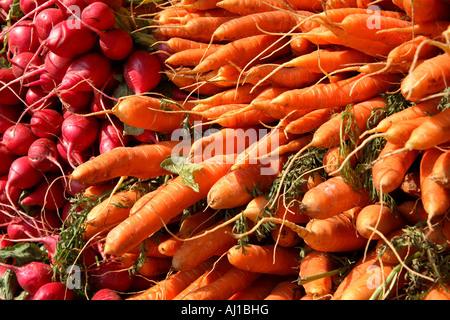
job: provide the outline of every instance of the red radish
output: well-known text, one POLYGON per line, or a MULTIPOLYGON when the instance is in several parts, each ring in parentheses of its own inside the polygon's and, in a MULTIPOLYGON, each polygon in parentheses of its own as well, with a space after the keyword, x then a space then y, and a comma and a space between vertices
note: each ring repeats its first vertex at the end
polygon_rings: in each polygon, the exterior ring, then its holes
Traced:
MULTIPOLYGON (((0 134, 2 134, 12 125, 16 123, 20 116, 23 108, 23 105, 13 105, 1 104, 0 102, 0 134)), ((0 92, 0 100, 1 98, 2 92, 1 94, 0 92)))
MULTIPOLYGON (((73 19, 75 23, 79 17, 80 17, 83 10, 87 5, 84 0, 57 0, 57 5, 63 10, 66 15, 68 19, 73 19)), ((74 25, 77 26, 79 25, 74 25)))
POLYGON ((36 32, 35 27, 33 21, 27 19, 13 25, 10 29, 8 33, 8 48, 11 54, 14 55, 24 52, 31 52, 36 53, 40 46, 40 42, 36 32))
POLYGON ((27 189, 32 187, 38 184, 42 180, 43 176, 41 172, 33 168, 29 161, 28 156, 23 156, 16 159, 11 165, 8 175, 8 181, 6 187, 7 192, 11 186, 21 189, 27 189))
POLYGON ((88 157, 88 150, 79 151, 75 150, 72 151, 69 159, 68 150, 68 144, 65 140, 61 139, 59 139, 56 144, 58 155, 63 161, 72 166, 75 167, 75 164, 78 165, 82 164, 88 157))
POLYGON ((59 282, 51 282, 41 286, 33 296, 33 300, 74 300, 75 296, 74 292, 70 289, 63 283, 59 282))
POLYGON ((133 40, 129 33, 122 29, 111 29, 113 30, 106 31, 101 34, 99 41, 100 48, 103 54, 108 58, 112 60, 123 60, 129 56, 133 49, 133 40))
POLYGON ((23 96, 24 92, 21 87, 19 83, 12 83, 11 85, 5 86, 16 79, 12 70, 13 69, 9 69, 3 68, 5 69, 0 69, 0 83, 2 86, 0 89, 0 104, 9 105, 17 105, 22 103, 21 97, 23 96))
POLYGON ((116 19, 114 11, 105 3, 96 1, 86 6, 81 13, 81 18, 82 22, 95 29, 101 31, 107 30, 112 28, 116 24, 116 19))
POLYGON ((45 209, 50 210, 56 210, 61 209, 65 206, 66 201, 63 184, 57 175, 49 174, 43 179, 31 193, 21 200, 21 204, 30 206, 37 205, 45 209))
POLYGON ((98 291, 97 291, 91 299, 92 300, 123 300, 119 294, 115 291, 110 289, 105 288, 98 291))
MULTIPOLYGON (((113 108, 114 104, 113 100, 105 96, 101 93, 95 93, 90 103, 90 111, 94 113, 100 111, 109 110, 113 108)), ((104 114, 98 114, 94 116, 100 119, 105 119, 108 117, 104 114)))
POLYGON ((21 52, 13 57, 11 60, 13 73, 16 78, 20 78, 25 83, 29 83, 38 80, 42 71, 42 65, 44 64, 44 60, 39 56, 32 52, 21 52))
POLYGON ((58 137, 61 133, 61 127, 64 119, 62 115, 58 111, 51 109, 44 109, 34 113, 30 119, 30 126, 32 131, 37 137, 44 138, 53 138, 58 137))
POLYGON ((29 146, 38 138, 33 132, 30 127, 22 123, 18 123, 18 124, 10 126, 3 135, 1 142, 6 148, 14 154, 22 156, 27 154, 29 146))
POLYGON ((14 245, 14 242, 11 241, 8 237, 9 236, 2 234, 4 235, 0 235, 0 249, 2 249, 6 247, 10 247, 14 245))
POLYGON ((55 25, 45 41, 45 46, 52 52, 62 57, 73 58, 80 56, 92 50, 92 49, 97 42, 97 35, 92 31, 82 25, 75 28, 72 21, 64 20, 55 25))
POLYGON ((123 1, 121 0, 84 0, 86 4, 90 5, 91 4, 97 2, 101 2, 107 4, 111 9, 115 11, 119 11, 123 4, 123 1))
POLYGON ((65 109, 67 109, 75 113, 81 113, 89 110, 89 106, 95 94, 91 91, 83 91, 67 90, 59 93, 59 97, 65 109))
POLYGON ((97 291, 105 288, 121 292, 126 292, 132 284, 133 278, 135 276, 130 276, 126 268, 119 263, 114 261, 102 262, 99 267, 93 270, 89 275, 88 282, 93 291, 97 291))
POLYGON ((23 14, 25 14, 25 15, 42 6, 47 0, 20 0, 19 3, 20 8, 23 14))
POLYGON ((40 85, 36 85, 28 88, 25 97, 25 101, 27 105, 35 105, 35 107, 30 111, 31 115, 35 113, 35 109, 40 110, 47 109, 54 109, 62 107, 57 97, 50 97, 46 99, 41 99, 47 96, 47 94, 40 85), (42 103, 40 105, 34 103, 38 103, 42 103))
POLYGON ((55 171, 59 169, 62 173, 64 171, 58 161, 58 155, 56 145, 54 141, 48 138, 39 138, 31 144, 28 150, 28 157, 31 165, 36 169, 43 172, 55 171))
POLYGON ((9 169, 14 160, 18 158, 18 156, 10 151, 4 146, 0 144, 0 176, 6 175, 9 171, 9 169))
POLYGON ((162 69, 159 61, 155 55, 145 50, 136 50, 129 55, 124 64, 123 73, 126 83, 133 92, 137 94, 141 94, 149 91, 155 88, 160 82, 162 77, 161 73, 162 69))
POLYGON ((99 129, 99 124, 98 120, 94 117, 86 117, 74 115, 70 115, 65 118, 62 124, 62 130, 61 135, 62 139, 68 143, 68 147, 67 151, 69 155, 74 151, 82 151, 88 149, 96 140, 98 135, 99 129))
POLYGON ((53 52, 48 52, 45 57, 44 62, 44 66, 46 73, 55 79, 60 80, 63 78, 66 73, 66 72, 70 65, 73 61, 73 58, 69 58, 60 56, 56 54, 53 52))
POLYGON ((111 120, 107 119, 103 121, 100 127, 99 138, 98 137, 99 145, 99 152, 104 153, 113 149, 117 147, 126 146, 130 139, 130 135, 123 135, 124 125, 120 120, 116 118, 112 118, 111 120))
POLYGON ((2 175, 4 176, 0 176, 0 203, 5 204, 10 203, 10 201, 16 206, 18 205, 18 201, 21 194, 23 190, 14 186, 10 186, 8 191, 6 188, 8 180, 8 175, 2 175))
POLYGON ((30 294, 34 294, 38 291, 40 287, 52 281, 53 272, 50 265, 46 263, 35 261, 26 264, 22 266, 17 266, 0 263, 0 265, 11 270, 15 272, 20 287, 30 294))
POLYGON ((86 188, 86 186, 75 181, 74 180, 64 179, 63 184, 64 182, 64 188, 66 193, 71 196, 73 197, 77 194, 84 192, 84 191, 86 188))
POLYGON ((58 8, 46 8, 39 12, 34 19, 35 28, 39 38, 42 40, 48 39, 47 38, 54 26, 60 22, 65 21, 66 17, 63 12, 63 11, 58 8))
POLYGON ((142 133, 138 135, 134 135, 133 137, 139 141, 145 143, 155 143, 158 141, 157 138, 156 134, 154 131, 146 129, 142 133))

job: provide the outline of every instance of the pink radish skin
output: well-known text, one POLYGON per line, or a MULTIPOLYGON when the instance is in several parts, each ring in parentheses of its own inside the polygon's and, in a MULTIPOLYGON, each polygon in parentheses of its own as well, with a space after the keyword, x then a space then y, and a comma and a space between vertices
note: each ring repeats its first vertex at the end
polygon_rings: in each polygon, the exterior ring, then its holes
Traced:
POLYGON ((65 20, 66 16, 62 13, 64 12, 58 8, 46 8, 38 13, 34 19, 35 28, 39 38, 43 40, 47 39, 51 31, 55 25, 65 20))
POLYGON ((21 97, 23 97, 24 93, 19 83, 12 83, 11 85, 5 86, 5 84, 8 84, 16 79, 12 70, 13 69, 9 69, 4 68, 0 70, 0 86, 1 84, 0 93, 0 104, 9 105, 17 105, 22 103, 21 97))
POLYGON ((99 130, 99 124, 98 120, 94 117, 86 117, 74 115, 70 115, 65 118, 62 124, 62 128, 61 137, 68 143, 68 147, 67 151, 69 155, 74 151, 83 151, 89 148, 97 139, 98 134, 99 130))
POLYGON ((29 127, 21 123, 16 124, 18 125, 13 125, 8 128, 3 135, 1 142, 6 148, 14 154, 21 156, 26 155, 30 146, 37 138, 37 137, 29 127))
POLYGON ((69 195, 73 197, 77 194, 84 192, 86 188, 86 186, 75 181, 67 179, 64 179, 63 183, 64 185, 65 192, 69 195))
POLYGON ((84 2, 88 5, 89 5, 96 2, 101 2, 106 4, 114 11, 119 11, 123 4, 123 1, 121 0, 84 0, 84 2))
POLYGON ((116 18, 113 10, 106 4, 102 2, 93 2, 84 8, 81 14, 81 20, 87 25, 95 29, 100 31, 104 31, 110 29, 114 26, 116 22, 116 18))
MULTIPOLYGON (((12 125, 16 123, 20 116, 23 108, 23 105, 11 105, 1 104, 0 102, 0 134, 2 134, 12 125)), ((1 94, 0 92, 0 96, 1 98, 1 94)))
POLYGON ((53 210, 47 210, 43 211, 41 210, 32 217, 17 218, 10 222, 10 223, 7 227, 7 234, 9 238, 16 241, 39 238, 56 234, 61 226, 62 222, 57 211, 53 210))
POLYGON ((6 187, 7 192, 11 186, 21 189, 27 189, 35 186, 42 180, 43 176, 41 172, 33 168, 29 161, 28 156, 23 156, 18 158, 11 164, 10 169, 8 175, 8 181, 6 187))
POLYGON ((36 169, 40 171, 45 172, 61 170, 62 173, 64 171, 58 161, 58 155, 56 145, 54 141, 48 138, 39 138, 32 143, 28 150, 28 157, 31 165, 36 169))
POLYGON ((83 91, 67 90, 59 93, 59 97, 65 109, 70 111, 74 113, 81 113, 89 110, 89 106, 95 94, 91 91, 83 91))
POLYGON ((104 262, 97 268, 93 270, 89 275, 88 282, 93 291, 97 291, 103 289, 109 289, 114 290, 120 292, 126 292, 132 284, 134 276, 130 276, 126 268, 121 265, 120 263, 112 261, 107 261, 109 262, 104 262))
POLYGON ((20 0, 19 3, 19 5, 21 10, 25 15, 42 6, 46 1, 47 0, 20 0))
POLYGON ((98 141, 99 141, 99 152, 104 153, 109 151, 115 148, 120 147, 126 146, 130 140, 130 135, 123 135, 124 126, 122 122, 117 118, 113 118, 111 122, 109 119, 103 120, 100 129, 98 141))
POLYGON ((66 285, 60 282, 51 282, 41 286, 33 296, 33 300, 74 300, 75 296, 74 292, 66 287, 66 285))
POLYGON ((110 289, 102 289, 98 291, 97 291, 91 299, 92 300, 123 300, 119 294, 115 291, 110 289))
POLYGON ((21 78, 24 83, 29 83, 38 80, 41 72, 44 61, 40 56, 35 55, 35 53, 29 52, 23 52, 14 56, 11 60, 13 73, 16 78, 21 78))
POLYGON ((35 109, 40 110, 47 109, 54 109, 61 108, 60 100, 56 97, 50 97, 47 99, 41 99, 47 96, 47 94, 42 88, 42 86, 32 86, 28 88, 25 97, 25 101, 26 105, 35 105, 35 108, 33 110, 29 110, 29 113, 33 115, 35 113, 35 109), (35 103, 39 103, 36 106, 35 103))
POLYGON ((133 137, 137 140, 143 143, 155 143, 158 141, 155 132, 151 130, 144 130, 144 132, 139 135, 134 135, 133 137))
POLYGON ((74 167, 81 164, 87 160, 88 156, 88 150, 79 151, 73 150, 69 159, 68 152, 68 144, 65 140, 61 139, 59 139, 56 144, 57 148, 58 155, 65 163, 69 164, 74 167))
POLYGON ((51 109, 44 109, 34 113, 30 119, 30 126, 32 131, 37 137, 42 138, 53 138, 57 137, 61 134, 61 130, 62 124, 64 120, 62 115, 58 111, 51 109))
POLYGON ((141 94, 149 91, 153 89, 158 85, 162 78, 161 71, 161 65, 157 57, 148 51, 142 50, 136 50, 129 55, 124 64, 123 73, 126 83, 133 92, 137 94, 141 94))
POLYGON ((10 269, 15 272, 20 287, 30 294, 34 294, 44 285, 51 282, 52 280, 53 273, 50 265, 42 262, 35 261, 26 264, 22 266, 16 266, 0 263, 0 265, 6 268, 10 269))
POLYGON ((48 36, 45 41, 45 46, 52 52, 62 57, 71 58, 78 57, 92 50, 92 49, 97 42, 97 35, 93 32, 85 27, 80 23, 80 27, 74 28, 73 25, 74 21, 64 20, 55 25, 48 36))
POLYGON ((53 78, 58 80, 62 80, 66 72, 73 60, 72 58, 62 57, 58 55, 53 52, 48 52, 45 57, 44 62, 44 67, 46 72, 53 78))
POLYGON ((103 54, 108 58, 112 60, 123 60, 129 56, 133 49, 133 41, 129 33, 122 29, 112 29, 114 30, 104 31, 100 37, 99 42, 100 48, 103 54))
POLYGON ((31 52, 35 53, 40 46, 40 42, 35 29, 34 24, 32 20, 24 20, 16 24, 15 23, 8 33, 8 47, 10 54, 15 55, 24 52, 31 52))
POLYGON ((8 191, 7 188, 6 190, 8 179, 8 175, 2 175, 4 176, 0 176, 0 203, 6 204, 10 204, 10 200, 16 207, 18 205, 18 201, 21 193, 22 193, 22 189, 18 188, 14 186, 10 186, 8 191), (9 195, 6 194, 8 193, 9 195))
MULTIPOLYGON (((100 93, 95 93, 90 103, 90 111, 93 113, 100 111, 108 110, 112 109, 115 103, 112 100, 100 93)), ((95 117, 99 119, 105 119, 108 117, 104 114, 96 114, 95 117)))
POLYGON ((55 210, 62 209, 67 201, 65 197, 64 188, 60 178, 59 180, 57 175, 48 175, 45 179, 40 182, 37 186, 29 195, 22 199, 21 203, 24 205, 28 205, 30 206, 37 205, 47 210, 55 210))
POLYGON ((6 175, 9 171, 11 164, 19 157, 10 151, 4 146, 0 144, 0 176, 6 175))

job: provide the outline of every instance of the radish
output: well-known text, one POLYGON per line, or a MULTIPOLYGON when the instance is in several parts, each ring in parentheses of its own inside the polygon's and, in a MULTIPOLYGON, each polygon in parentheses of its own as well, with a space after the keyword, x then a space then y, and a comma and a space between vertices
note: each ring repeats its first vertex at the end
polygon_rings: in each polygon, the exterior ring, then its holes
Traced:
POLYGON ((38 237, 30 237, 22 238, 18 237, 13 241, 16 242, 37 242, 42 243, 47 251, 48 257, 50 262, 53 262, 53 257, 54 257, 59 239, 59 234, 54 234, 56 235, 50 235, 38 237))
POLYGON ((44 42, 46 47, 52 52, 62 57, 73 58, 80 56, 92 50, 97 41, 97 35, 92 31, 82 25, 76 28, 73 27, 73 22, 68 20, 64 20, 55 25, 44 42))
POLYGON ((104 153, 109 151, 115 148, 120 147, 126 146, 130 140, 130 136, 126 135, 126 136, 123 135, 124 125, 120 120, 116 118, 112 118, 110 122, 110 119, 102 121, 100 128, 99 137, 98 139, 99 143, 99 152, 104 153))
POLYGON ((143 143, 156 143, 158 140, 155 132, 152 130, 145 129, 141 134, 137 135, 133 135, 134 138, 143 143))
POLYGON ((33 296, 33 300, 74 300, 75 296, 74 292, 70 289, 63 283, 59 282, 51 282, 41 286, 33 296))
POLYGON ((70 154, 73 150, 78 151, 82 151, 88 148, 96 141, 99 130, 99 124, 98 120, 94 117, 86 117, 74 115, 70 115, 65 118, 62 124, 62 132, 61 136, 68 144, 68 153, 70 154))
POLYGON ((40 8, 47 0, 20 0, 19 3, 20 8, 23 14, 25 14, 25 15, 31 12, 36 9, 40 8))
POLYGON ((103 54, 108 58, 112 60, 123 60, 129 56, 133 49, 133 40, 129 33, 122 29, 111 29, 113 30, 106 31, 101 34, 99 41, 100 48, 103 54))
POLYGON ((105 3, 96 1, 86 6, 83 10, 81 14, 81 18, 82 22, 91 27, 97 30, 102 31, 110 29, 115 25, 116 19, 114 11, 105 3))
MULTIPOLYGON (((0 102, 0 134, 2 134, 12 125, 17 122, 21 114, 21 110, 23 109, 23 105, 13 105, 1 104, 0 102)), ((1 94, 0 92, 0 100, 1 98, 2 92, 1 94)))
POLYGON ((28 156, 23 156, 16 159, 11 165, 8 175, 8 180, 6 186, 7 193, 12 186, 21 189, 27 189, 35 186, 42 180, 43 176, 41 172, 35 169, 32 166, 29 161, 28 156))
POLYGON ((10 167, 14 160, 18 158, 19 157, 15 154, 14 154, 4 146, 0 144, 0 176, 2 176, 8 173, 10 167))
POLYGON ((124 64, 123 73, 127 84, 132 91, 137 94, 141 94, 149 91, 153 89, 158 85, 162 78, 161 72, 162 70, 161 65, 157 57, 148 51, 142 50, 136 50, 129 55, 124 64))
POLYGON ((22 205, 32 206, 37 205, 45 209, 50 210, 56 210, 61 209, 65 206, 66 200, 63 185, 60 178, 59 180, 57 175, 52 174, 48 174, 36 187, 30 194, 21 200, 22 205))
POLYGON ((44 64, 44 60, 39 56, 32 52, 21 52, 13 57, 11 60, 13 73, 16 78, 20 78, 25 83, 29 83, 38 80, 42 70, 41 66, 44 64))
POLYGON ((75 167, 75 164, 78 165, 82 164, 88 157, 88 150, 79 151, 75 150, 72 151, 69 159, 68 150, 68 144, 65 140, 61 139, 59 139, 56 144, 58 155, 64 162, 72 166, 73 167, 75 167))
POLYGON ((10 247, 14 245, 14 242, 11 241, 8 237, 9 236, 2 234, 4 235, 0 235, 0 249, 2 249, 6 247, 10 247))
POLYGON ((84 192, 84 191, 86 188, 86 186, 77 182, 73 180, 64 179, 64 186, 65 192, 69 195, 73 197, 80 193, 84 192))
MULTIPOLYGON (((23 215, 23 217, 17 218, 10 222, 10 223, 7 227, 7 233, 10 239, 12 239, 16 241, 25 239, 26 240, 31 239, 40 238, 51 235, 57 235, 58 231, 62 224, 62 222, 57 211, 53 210, 40 210, 32 216, 23 215)), ((44 242, 41 238, 39 242, 44 242)))
POLYGON ((36 32, 34 24, 32 20, 26 19, 22 21, 14 24, 11 28, 8 33, 8 49, 11 54, 14 55, 24 52, 31 52, 35 53, 40 47, 40 42, 36 32))
POLYGON ((46 8, 38 13, 34 19, 35 28, 39 38, 43 40, 47 39, 51 31, 55 25, 65 20, 66 17, 62 10, 58 8, 46 8))
POLYGON ((0 104, 11 105, 17 105, 22 103, 21 99, 24 94, 24 91, 21 87, 19 83, 12 83, 11 85, 5 86, 16 79, 12 70, 13 69, 9 69, 3 68, 5 69, 0 69, 0 83, 2 86, 0 89, 0 104))
POLYGON ((69 58, 60 56, 56 54, 53 52, 48 52, 45 57, 44 62, 44 68, 47 74, 53 78, 58 80, 62 80, 66 72, 70 65, 73 61, 73 58, 69 58))
POLYGON ((21 288, 30 294, 34 294, 44 285, 51 282, 53 274, 51 267, 49 264, 37 261, 33 261, 26 264, 22 266, 17 266, 0 263, 0 265, 11 270, 16 274, 17 280, 21 288))
POLYGON ((31 165, 36 169, 43 172, 55 171, 59 169, 63 173, 63 169, 58 161, 58 155, 56 145, 54 141, 48 138, 39 138, 31 144, 28 150, 28 157, 31 165))
POLYGON ((30 127, 32 131, 37 137, 42 138, 53 138, 58 137, 61 133, 61 127, 64 119, 62 115, 58 111, 51 109, 44 109, 34 113, 30 119, 30 127))
POLYGON ((46 99, 41 99, 47 96, 47 94, 40 85, 36 85, 28 88, 25 97, 25 103, 28 105, 36 105, 30 112, 31 114, 35 114, 35 110, 52 109, 60 108, 61 106, 59 99, 56 97, 50 97, 46 99), (38 104, 40 101, 40 105, 38 104))
POLYGON ((122 0, 84 0, 86 4, 90 5, 91 4, 97 2, 101 2, 106 4, 114 11, 118 11, 121 9, 123 2, 122 0))
POLYGON ((132 284, 134 276, 129 274, 127 270, 121 263, 113 261, 108 261, 102 263, 88 275, 88 282, 93 291, 97 291, 103 289, 109 289, 121 292, 126 292, 132 284))
MULTIPOLYGON (((109 110, 113 108, 114 106, 114 102, 110 98, 106 97, 101 93, 95 93, 90 103, 90 111, 94 113, 95 113, 99 111, 109 110)), ((104 114, 97 114, 94 116, 100 119, 105 119, 108 117, 104 114)))
POLYGON ((84 111, 88 111, 91 102, 95 94, 91 91, 84 91, 66 90, 59 93, 59 97, 65 109, 67 109, 75 113, 81 113, 84 111))
POLYGON ((115 291, 110 289, 104 288, 106 289, 101 289, 95 293, 91 300, 123 300, 119 294, 115 291))
POLYGON ((4 176, 0 176, 0 203, 4 204, 13 202, 11 203, 17 206, 19 202, 19 198, 23 190, 14 186, 10 186, 8 191, 6 188, 8 180, 8 175, 2 175, 4 176))
POLYGON ((38 138, 33 132, 30 127, 22 123, 18 123, 18 124, 10 126, 4 133, 1 142, 2 146, 3 145, 10 151, 14 154, 22 156, 27 154, 29 146, 38 138))

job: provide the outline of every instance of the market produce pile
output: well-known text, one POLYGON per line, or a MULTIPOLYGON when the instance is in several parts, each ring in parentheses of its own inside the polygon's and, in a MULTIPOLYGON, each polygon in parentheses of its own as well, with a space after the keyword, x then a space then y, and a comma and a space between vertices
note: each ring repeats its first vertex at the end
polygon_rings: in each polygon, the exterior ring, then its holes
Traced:
POLYGON ((0 231, 0 298, 6 300, 182 300, 448 300, 450 296, 449 243, 450 177, 450 108, 448 84, 450 80, 450 2, 446 0, 384 0, 380 2, 321 0, 174 0, 170 1, 74 0, 4 0, 0 5, 3 42, 0 75, 0 231))

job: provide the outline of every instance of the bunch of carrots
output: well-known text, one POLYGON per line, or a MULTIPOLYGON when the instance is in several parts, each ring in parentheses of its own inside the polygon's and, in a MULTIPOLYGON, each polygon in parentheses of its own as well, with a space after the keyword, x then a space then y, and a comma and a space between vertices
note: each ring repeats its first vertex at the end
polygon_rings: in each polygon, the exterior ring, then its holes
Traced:
MULTIPOLYGON (((125 300, 430 300, 450 298, 449 242, 450 236, 450 150, 450 116, 448 83, 450 79, 450 3, 446 0, 386 0, 372 4, 365 1, 309 0, 171 0, 163 3, 152 17, 151 33, 157 39, 155 52, 163 62, 164 80, 185 94, 181 97, 147 93, 124 97, 111 109, 100 113, 116 115, 127 126, 157 132, 157 142, 130 147, 117 147, 77 166, 69 176, 72 181, 86 186, 84 193, 72 199, 74 206, 62 230, 54 258, 60 267, 80 263, 80 255, 92 247, 100 250, 103 261, 114 261, 134 279, 145 279, 140 285, 110 286, 125 300)), ((88 273, 97 261, 85 267, 88 273)))

